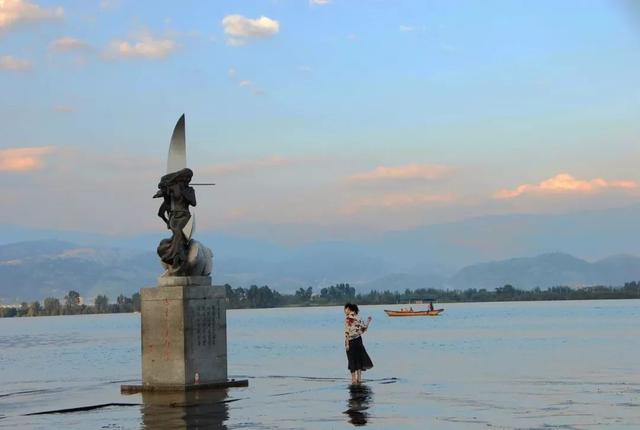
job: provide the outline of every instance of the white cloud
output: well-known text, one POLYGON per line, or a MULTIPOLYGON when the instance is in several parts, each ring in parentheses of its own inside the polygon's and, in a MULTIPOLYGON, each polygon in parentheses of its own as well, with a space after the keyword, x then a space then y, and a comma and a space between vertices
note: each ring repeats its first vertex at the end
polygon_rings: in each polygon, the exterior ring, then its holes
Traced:
POLYGON ((311 0, 308 2, 312 5, 315 5, 320 6, 327 5, 331 3, 331 0, 311 0))
POLYGON ((54 51, 59 52, 86 51, 91 48, 89 44, 76 38, 66 36, 55 40, 50 44, 50 48, 54 51))
POLYGON ((247 90, 253 94, 253 95, 258 96, 264 95, 264 91, 259 88, 255 85, 253 81, 247 79, 243 79, 239 77, 238 72, 234 67, 228 69, 228 76, 230 80, 237 83, 238 87, 243 88, 247 90))
POLYGON ((52 8, 44 8, 27 0, 0 0, 0 30, 9 28, 23 23, 53 20, 64 18, 64 9, 60 6, 52 8))
POLYGON ((256 86, 252 81, 248 80, 241 80, 238 84, 239 87, 244 88, 251 92, 252 94, 257 96, 264 95, 264 91, 256 87, 256 86))
POLYGON ((135 37, 135 41, 131 42, 124 40, 113 40, 109 45, 106 52, 107 58, 134 58, 157 59, 165 58, 177 51, 180 45, 170 37, 161 37, 157 38, 147 32, 142 32, 135 37))
POLYGON ((31 70, 32 66, 31 61, 23 59, 19 59, 11 56, 0 56, 0 70, 15 71, 13 72, 27 71, 31 70))
POLYGON ((264 16, 254 19, 247 18, 241 15, 228 15, 223 18, 222 23, 224 31, 227 36, 227 44, 231 46, 241 46, 252 40, 270 38, 279 32, 280 26, 279 22, 264 16))

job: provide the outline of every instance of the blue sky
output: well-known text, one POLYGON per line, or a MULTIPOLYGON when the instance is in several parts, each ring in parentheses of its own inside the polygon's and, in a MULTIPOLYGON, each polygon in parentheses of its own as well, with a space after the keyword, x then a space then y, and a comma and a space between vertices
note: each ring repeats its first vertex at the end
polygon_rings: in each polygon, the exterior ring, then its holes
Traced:
POLYGON ((108 0, 84 1, 6 0, 0 8, 0 193, 13 210, 0 214, 0 224, 127 234, 160 228, 150 196, 163 169, 171 129, 180 114, 186 112, 188 157, 197 179, 217 181, 216 189, 199 190, 201 228, 256 234, 275 225, 303 229, 310 238, 383 231, 494 213, 532 212, 543 213, 627 205, 638 202, 640 177, 637 173, 640 95, 640 13, 629 1, 465 1, 333 0, 320 5, 304 0, 181 2, 108 0), (136 215, 125 226, 118 217, 123 206, 136 215), (37 208, 44 204, 53 210, 45 214, 37 208))

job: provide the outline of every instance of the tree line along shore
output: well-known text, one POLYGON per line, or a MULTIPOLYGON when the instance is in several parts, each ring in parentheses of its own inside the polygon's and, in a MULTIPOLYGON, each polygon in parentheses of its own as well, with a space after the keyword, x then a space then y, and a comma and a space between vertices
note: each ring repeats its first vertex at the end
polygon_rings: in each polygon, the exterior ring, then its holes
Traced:
MULTIPOLYGON (((418 299, 431 299, 445 303, 468 302, 585 300, 620 299, 640 299, 640 282, 626 282, 623 287, 600 286, 577 288, 560 286, 544 289, 522 290, 506 284, 493 290, 471 288, 466 290, 408 289, 402 292, 378 291, 357 294, 355 288, 346 283, 323 288, 316 295, 311 287, 298 289, 294 294, 283 294, 267 286, 259 287, 255 285, 248 288, 226 286, 227 308, 233 309, 272 308, 277 307, 342 305, 347 302, 354 302, 362 305, 399 304, 418 299)), ((24 302, 16 306, 0 306, 0 318, 17 317, 68 315, 140 312, 141 302, 140 293, 134 293, 130 298, 120 294, 113 304, 106 295, 98 295, 92 304, 83 304, 79 293, 72 290, 62 300, 52 297, 45 298, 43 302, 35 301, 30 303, 24 302)))

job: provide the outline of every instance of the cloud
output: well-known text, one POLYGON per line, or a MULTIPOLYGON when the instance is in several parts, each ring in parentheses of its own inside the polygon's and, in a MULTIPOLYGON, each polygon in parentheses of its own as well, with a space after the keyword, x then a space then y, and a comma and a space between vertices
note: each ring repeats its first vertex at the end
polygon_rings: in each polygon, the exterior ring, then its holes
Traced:
POLYGON ((312 5, 322 6, 327 5, 331 3, 331 0, 311 0, 308 2, 312 5))
POLYGON ((638 188, 638 182, 627 180, 619 180, 609 181, 601 178, 597 178, 589 180, 580 180, 567 173, 562 173, 537 184, 524 184, 519 186, 514 189, 503 189, 498 191, 493 195, 497 199, 509 199, 518 197, 527 194, 565 194, 570 193, 587 194, 596 193, 608 189, 634 189, 638 188))
POLYGON ((228 15, 223 18, 222 23, 224 31, 227 36, 227 44, 231 46, 241 46, 252 40, 270 38, 279 32, 280 26, 279 22, 264 16, 254 19, 247 18, 241 15, 228 15))
POLYGON ((230 80, 237 83, 239 88, 243 88, 247 90, 256 96, 260 96, 265 94, 264 91, 257 87, 253 81, 247 79, 243 79, 239 78, 238 71, 234 68, 230 68, 228 71, 228 76, 230 80))
POLYGON ((379 166, 371 171, 355 174, 348 178, 353 182, 391 181, 408 180, 434 180, 444 177, 452 171, 452 167, 441 165, 417 164, 407 164, 395 167, 379 166))
POLYGON ((247 90, 253 94, 253 95, 258 96, 264 95, 264 91, 258 88, 252 81, 248 80, 241 80, 238 84, 238 86, 247 90))
POLYGON ((7 29, 20 24, 31 22, 46 21, 64 18, 64 9, 60 6, 52 8, 44 8, 27 0, 0 0, 0 30, 7 29))
POLYGON ((15 71, 13 72, 28 71, 32 69, 32 63, 28 60, 20 59, 10 56, 0 56, 0 70, 15 71))
POLYGON ((132 42, 121 40, 113 40, 109 45, 106 52, 107 58, 131 58, 160 59, 165 58, 177 51, 179 47, 178 43, 170 37, 163 37, 157 38, 148 32, 142 32, 135 36, 136 40, 132 42))
POLYGON ((0 149, 0 172, 26 172, 41 169, 44 164, 44 156, 51 154, 54 150, 54 148, 50 146, 43 146, 41 147, 32 147, 16 148, 0 149))
POLYGON ((55 40, 50 43, 50 49, 56 52, 82 52, 90 50, 91 46, 87 43, 76 38, 66 36, 55 40))

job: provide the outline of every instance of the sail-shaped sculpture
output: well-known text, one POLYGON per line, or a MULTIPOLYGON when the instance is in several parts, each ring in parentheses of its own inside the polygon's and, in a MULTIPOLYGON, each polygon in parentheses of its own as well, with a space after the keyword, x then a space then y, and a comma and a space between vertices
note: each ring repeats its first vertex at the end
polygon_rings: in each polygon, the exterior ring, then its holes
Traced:
POLYGON ((171 138, 167 161, 167 174, 179 171, 187 167, 186 154, 186 143, 185 120, 185 115, 183 114, 179 119, 175 127, 171 138))
POLYGON ((161 178, 155 198, 162 198, 163 202, 159 208, 158 215, 172 232, 171 238, 163 239, 158 246, 157 251, 165 271, 161 276, 210 276, 212 268, 212 254, 211 250, 199 242, 192 238, 195 231, 195 219, 189 208, 197 206, 195 189, 189 185, 194 172, 186 166, 185 117, 183 113, 174 129, 170 143, 167 164, 167 174, 161 178))

